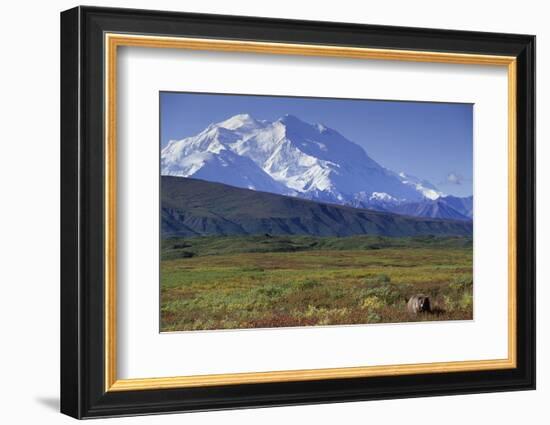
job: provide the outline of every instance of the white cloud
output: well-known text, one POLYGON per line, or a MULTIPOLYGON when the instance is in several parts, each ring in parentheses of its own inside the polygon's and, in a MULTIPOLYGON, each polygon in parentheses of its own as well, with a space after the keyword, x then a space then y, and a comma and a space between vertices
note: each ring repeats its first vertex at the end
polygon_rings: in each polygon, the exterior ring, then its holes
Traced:
POLYGON ((460 185, 464 182, 464 178, 460 174, 452 172, 447 175, 446 180, 447 183, 456 185, 460 185))

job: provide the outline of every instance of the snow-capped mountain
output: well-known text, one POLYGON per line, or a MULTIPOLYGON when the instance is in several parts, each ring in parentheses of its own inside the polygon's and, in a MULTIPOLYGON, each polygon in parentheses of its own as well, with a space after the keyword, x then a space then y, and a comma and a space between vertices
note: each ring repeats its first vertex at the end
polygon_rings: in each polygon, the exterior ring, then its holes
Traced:
POLYGON ((403 183, 412 187, 421 193, 426 198, 433 200, 437 199, 442 196, 445 195, 441 192, 432 184, 429 181, 420 179, 414 176, 409 175, 403 172, 399 172, 398 176, 403 183))
POLYGON ((426 199, 419 202, 412 202, 402 203, 386 210, 404 215, 420 217, 437 218, 441 218, 454 220, 471 221, 473 216, 470 202, 470 208, 466 205, 468 201, 473 199, 472 197, 464 198, 460 198, 449 196, 442 196, 436 199, 426 199), (460 199, 459 203, 455 202, 460 199))
POLYGON ((212 124, 195 136, 170 141, 161 153, 161 174, 170 176, 191 177, 248 189, 300 197, 313 200, 367 208, 390 210, 405 203, 436 199, 443 195, 430 183, 402 173, 396 173, 383 167, 367 155, 363 148, 347 139, 337 131, 320 124, 309 124, 292 115, 287 115, 273 122, 257 120, 247 114, 240 114, 218 123, 212 124))

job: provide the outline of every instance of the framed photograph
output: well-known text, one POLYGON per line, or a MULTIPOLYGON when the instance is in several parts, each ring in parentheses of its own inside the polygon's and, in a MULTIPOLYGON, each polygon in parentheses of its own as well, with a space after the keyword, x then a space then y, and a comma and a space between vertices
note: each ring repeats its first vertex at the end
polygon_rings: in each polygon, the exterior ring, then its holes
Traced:
POLYGON ((78 7, 61 13, 61 192, 62 196, 61 361, 61 412, 79 418, 535 389, 535 231, 534 36, 121 9, 78 7))

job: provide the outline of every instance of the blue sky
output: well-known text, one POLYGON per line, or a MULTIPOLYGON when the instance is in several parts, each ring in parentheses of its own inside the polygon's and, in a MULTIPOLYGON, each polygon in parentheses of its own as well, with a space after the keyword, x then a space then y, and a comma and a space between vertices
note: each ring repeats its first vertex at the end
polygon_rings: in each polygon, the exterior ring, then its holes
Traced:
POLYGON ((427 179, 445 193, 460 196, 472 195, 473 141, 473 104, 468 104, 312 98, 161 92, 160 101, 161 145, 165 146, 171 139, 180 139, 197 134, 211 123, 222 121, 236 114, 247 113, 257 119, 273 121, 286 114, 292 114, 307 122, 323 124, 336 130, 352 141, 363 147, 369 156, 380 164, 396 172, 402 171, 420 178, 427 179))

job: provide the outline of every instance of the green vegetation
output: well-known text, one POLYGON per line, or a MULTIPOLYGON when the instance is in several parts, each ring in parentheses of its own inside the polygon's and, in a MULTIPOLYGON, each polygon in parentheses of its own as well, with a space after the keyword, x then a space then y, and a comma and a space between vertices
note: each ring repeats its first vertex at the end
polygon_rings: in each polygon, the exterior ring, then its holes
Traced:
POLYGON ((428 234, 443 236, 472 236, 472 221, 438 219, 423 217, 414 217, 333 204, 326 204, 303 199, 229 186, 222 184, 180 177, 162 176, 161 185, 161 227, 163 237, 193 237, 200 236, 257 235, 268 233, 274 235, 312 235, 320 237, 348 237, 356 235, 376 235, 396 237, 408 237, 428 234))
POLYGON ((330 237, 261 235, 249 236, 177 238, 164 240, 162 244, 161 283, 161 331, 171 331, 321 325, 379 323, 413 321, 472 319, 472 239, 467 237, 423 237, 395 238, 374 236, 330 237), (411 315, 406 312, 406 301, 412 294, 423 293, 431 297, 434 312, 430 314, 411 315))

